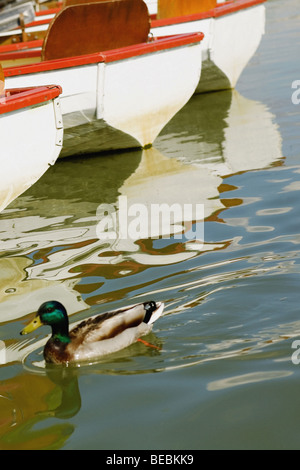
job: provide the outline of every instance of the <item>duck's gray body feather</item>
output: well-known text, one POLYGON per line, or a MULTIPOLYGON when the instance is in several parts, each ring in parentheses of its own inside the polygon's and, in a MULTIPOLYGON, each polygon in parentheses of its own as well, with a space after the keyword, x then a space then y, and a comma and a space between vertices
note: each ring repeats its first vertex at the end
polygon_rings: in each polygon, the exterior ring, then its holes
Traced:
POLYGON ((89 318, 88 320, 82 322, 70 331, 71 344, 69 345, 70 353, 73 348, 74 361, 85 361, 113 353, 127 347, 135 342, 141 337, 146 335, 151 332, 154 323, 162 314, 164 305, 157 302, 157 308, 151 315, 150 319, 145 324, 145 309, 144 304, 140 304, 89 318))

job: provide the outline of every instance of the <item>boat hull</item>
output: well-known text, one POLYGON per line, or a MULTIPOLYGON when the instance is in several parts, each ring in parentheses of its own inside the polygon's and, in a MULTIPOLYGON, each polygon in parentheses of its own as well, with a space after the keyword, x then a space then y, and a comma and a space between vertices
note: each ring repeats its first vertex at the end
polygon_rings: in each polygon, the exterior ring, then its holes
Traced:
POLYGON ((256 52, 265 31, 265 11, 264 0, 238 0, 238 2, 221 5, 206 14, 194 15, 163 20, 152 20, 152 33, 158 36, 166 36, 170 34, 180 34, 199 31, 204 33, 202 60, 202 75, 196 90, 197 93, 234 88, 241 74, 250 60, 256 52))
POLYGON ((12 201, 36 182, 57 159, 61 151, 63 136, 62 119, 60 111, 59 94, 61 90, 57 87, 51 88, 43 87, 29 90, 19 91, 12 99, 0 98, 1 105, 0 124, 0 138, 1 146, 0 163, 1 167, 0 180, 0 211, 4 210, 12 201), (36 98, 39 93, 41 98, 36 98))
POLYGON ((178 36, 102 53, 74 58, 42 62, 38 64, 6 69, 5 73, 7 86, 12 87, 28 86, 30 84, 59 83, 64 91, 60 97, 65 136, 61 157, 95 152, 137 147, 145 147, 151 145, 162 129, 169 121, 187 102, 193 94, 199 81, 201 72, 201 41, 203 34, 178 36))
MULTIPOLYGON (((265 30, 265 0, 244 0, 228 1, 224 3, 219 3, 217 7, 204 13, 182 16, 175 18, 156 19, 157 9, 157 0, 152 0, 146 1, 150 15, 152 13, 151 31, 154 36, 162 37, 170 35, 198 32, 203 32, 205 36, 203 42, 201 81, 196 89, 197 93, 226 89, 235 87, 240 76, 246 66, 255 53, 260 43, 265 30)), ((28 38, 37 39, 40 33, 43 37, 48 26, 47 21, 36 21, 26 28, 28 38)), ((22 60, 31 63, 35 60, 31 58, 31 49, 22 60)), ((6 50, 0 46, 0 61, 8 60, 1 52, 6 50)), ((5 44, 5 35, 0 35, 0 42, 5 44)), ((9 60, 13 60, 12 53, 9 60)), ((14 65, 18 65, 16 59, 14 65)))

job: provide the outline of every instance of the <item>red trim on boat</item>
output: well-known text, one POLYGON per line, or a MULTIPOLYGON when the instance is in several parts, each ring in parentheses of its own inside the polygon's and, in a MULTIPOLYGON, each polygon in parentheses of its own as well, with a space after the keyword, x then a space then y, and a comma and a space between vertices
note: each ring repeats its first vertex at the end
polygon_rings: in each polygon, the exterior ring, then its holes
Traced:
POLYGON ((62 90, 61 86, 53 85, 37 87, 24 88, 10 89, 5 91, 4 95, 0 95, 0 115, 4 114, 49 101, 57 97, 61 94, 62 90))
MULTIPOLYGON (((198 14, 188 15, 177 17, 167 18, 159 20, 155 14, 150 15, 151 23, 152 28, 160 27, 169 25, 173 24, 182 23, 200 20, 214 17, 218 17, 238 11, 260 4, 264 3, 268 0, 230 0, 223 4, 219 4, 213 9, 198 14)), ((40 16, 53 15, 55 16, 57 13, 61 11, 61 8, 52 8, 54 9, 44 10, 36 13, 36 17, 40 16)), ((30 23, 26 24, 26 28, 46 24, 50 24, 53 18, 42 20, 36 20, 30 23)))
MULTIPOLYGON (((43 16, 54 15, 60 11, 61 9, 61 7, 56 7, 58 8, 53 8, 45 10, 41 10, 35 13, 36 17, 43 16)), ((62 3, 61 4, 62 6, 62 3)))
POLYGON ((43 39, 39 40, 38 38, 38 40, 28 41, 11 44, 3 45, 0 46, 0 54, 8 52, 13 52, 26 50, 35 48, 42 47, 43 43, 43 39))
MULTIPOLYGON (((33 64, 11 67, 4 69, 4 74, 6 77, 36 73, 78 66, 87 65, 103 62, 107 63, 125 59, 168 49, 179 47, 186 45, 197 43, 202 41, 204 37, 204 33, 189 33, 187 34, 183 34, 154 39, 149 42, 112 50, 74 57, 45 61, 33 64)), ((17 60, 23 57, 24 51, 14 52, 13 58, 17 60)), ((36 53, 40 56, 39 51, 33 51, 36 53)))
MULTIPOLYGON (((54 18, 50 18, 46 19, 40 20, 35 20, 31 22, 26 24, 26 29, 32 27, 41 26, 39 25, 49 24, 52 20, 54 18)), ((19 29, 21 28, 17 28, 15 29, 19 29)))
POLYGON ((266 2, 267 0, 234 0, 225 4, 219 4, 215 9, 215 16, 217 17, 221 16, 245 9, 261 4, 266 2))
MULTIPOLYGON (((35 27, 47 24, 50 24, 55 15, 51 18, 39 20, 35 19, 34 21, 30 22, 25 25, 27 31, 28 28, 35 27)), ((6 35, 16 34, 17 31, 21 29, 20 28, 19 26, 14 28, 10 31, 8 31, 6 35)), ((58 12, 62 9, 57 9, 57 13, 58 12)), ((37 13, 36 14, 37 16, 37 13)))
MULTIPOLYGON (((42 10, 37 12, 35 12, 35 16, 37 19, 29 23, 26 23, 26 28, 34 27, 46 24, 50 24, 55 15, 61 11, 63 5, 62 1, 60 4, 61 6, 59 7, 46 10, 42 10), (50 16, 51 14, 52 18, 51 17, 47 19, 38 19, 38 16, 39 17, 46 16, 50 16)), ((10 31, 10 33, 14 33, 14 31, 20 29, 20 27, 17 27, 10 31)))
POLYGON ((151 42, 129 46, 125 48, 115 49, 110 51, 106 51, 102 53, 105 62, 107 63, 133 57, 150 53, 183 46, 200 42, 204 39, 204 35, 201 31, 200 33, 192 33, 168 36, 169 37, 154 38, 151 42))
POLYGON ((34 58, 39 59, 41 55, 41 47, 38 49, 28 50, 12 52, 0 53, 0 63, 6 61, 20 60, 21 59, 34 58))
POLYGON ((151 27, 154 28, 175 24, 196 21, 209 18, 214 18, 222 16, 229 14, 261 4, 266 2, 268 0, 231 0, 224 4, 220 4, 216 6, 216 8, 201 13, 177 17, 168 18, 159 20, 160 19, 152 19, 151 23, 151 27))

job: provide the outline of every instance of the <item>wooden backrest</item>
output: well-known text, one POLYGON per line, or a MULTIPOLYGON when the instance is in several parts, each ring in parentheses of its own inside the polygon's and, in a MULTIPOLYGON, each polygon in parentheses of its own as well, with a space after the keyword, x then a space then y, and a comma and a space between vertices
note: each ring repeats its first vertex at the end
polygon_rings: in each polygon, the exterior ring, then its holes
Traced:
POLYGON ((4 91, 5 85, 5 81, 3 69, 1 63, 0 65, 0 93, 1 95, 4 91))
POLYGON ((159 19, 175 17, 200 13, 204 12, 216 7, 217 3, 217 0, 158 0, 158 11, 157 18, 159 19))
POLYGON ((42 52, 42 60, 47 60, 77 56, 119 48, 140 43, 147 42, 150 29, 150 19, 147 7, 143 0, 113 0, 109 1, 102 1, 94 3, 88 3, 69 6, 60 11, 52 21, 50 25, 44 41, 42 52))

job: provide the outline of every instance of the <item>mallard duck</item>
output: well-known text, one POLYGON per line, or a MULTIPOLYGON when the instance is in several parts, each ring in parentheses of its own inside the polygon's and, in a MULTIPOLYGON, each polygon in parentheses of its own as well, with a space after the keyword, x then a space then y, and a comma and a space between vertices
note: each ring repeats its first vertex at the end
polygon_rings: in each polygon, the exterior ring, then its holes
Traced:
POLYGON ((49 301, 42 304, 33 320, 19 334, 24 335, 32 332, 44 324, 52 327, 52 335, 44 347, 44 356, 46 363, 64 364, 94 360, 100 357, 120 350, 132 344, 151 331, 154 323, 162 314, 165 304, 152 301, 138 304, 88 318, 69 331, 69 319, 65 307, 57 301, 49 301))

